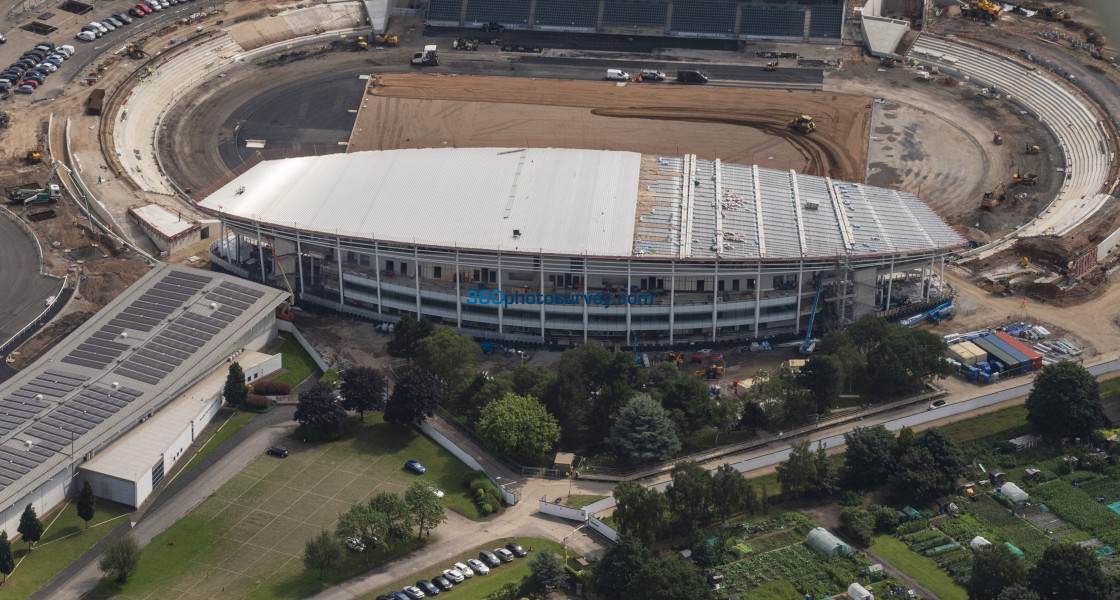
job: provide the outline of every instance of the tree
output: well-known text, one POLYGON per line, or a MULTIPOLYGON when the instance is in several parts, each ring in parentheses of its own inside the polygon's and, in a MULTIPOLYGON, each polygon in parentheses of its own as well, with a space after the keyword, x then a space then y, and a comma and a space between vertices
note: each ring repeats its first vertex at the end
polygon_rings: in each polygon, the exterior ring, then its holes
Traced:
POLYGON ((866 489, 875 487, 885 482, 894 470, 896 459, 896 442, 894 436, 882 424, 871 427, 857 427, 843 436, 847 447, 844 455, 846 480, 852 489, 866 489))
POLYGON ((1027 574, 1027 569, 1023 562, 1003 544, 991 545, 974 552, 974 558, 972 574, 967 585, 970 600, 997 600, 1004 589, 1019 582, 1026 580, 1027 574))
POLYGON ((686 529, 694 528, 707 519, 711 498, 711 473, 694 461, 681 461, 676 464, 671 472, 672 481, 666 489, 666 495, 669 500, 673 520, 686 529))
POLYGON ((760 430, 767 430, 769 426, 769 418, 765 411, 757 401, 744 401, 742 405, 742 414, 740 420, 740 428, 753 434, 760 430))
POLYGON ((690 600, 711 600, 714 596, 703 575, 694 567, 676 558, 672 558, 663 561, 646 563, 629 583, 623 600, 680 600, 686 598, 690 600))
POLYGON ((1083 367, 1070 361, 1063 361, 1043 367, 1025 404, 1028 411, 1027 419, 1038 433, 1053 437, 1086 437, 1102 420, 1102 411, 1097 380, 1083 367))
POLYGON ((648 383, 645 387, 654 399, 660 402, 667 412, 680 414, 681 419, 677 423, 680 432, 694 431, 704 426, 710 418, 712 401, 708 392, 708 386, 705 381, 679 369, 672 362, 662 362, 655 366, 649 373, 648 383))
POLYGON ((21 516, 17 531, 28 544, 28 552, 31 552, 32 545, 40 540, 44 530, 44 526, 38 518, 33 506, 29 503, 25 508, 21 516))
POLYGON ((814 479, 815 492, 820 495, 830 496, 835 494, 840 490, 839 480, 840 478, 836 468, 835 464, 827 454, 827 446, 823 441, 818 443, 815 459, 816 467, 816 475, 814 479))
POLYGON ((810 443, 807 439, 800 442, 793 443, 789 458, 776 466, 777 479, 782 488, 783 493, 792 494, 795 498, 804 493, 812 494, 816 492, 815 481, 817 477, 817 466, 814 453, 810 449, 810 443))
POLYGON ((333 566, 342 558, 342 547, 326 529, 316 535, 306 541, 303 558, 303 562, 306 569, 317 569, 319 573, 319 579, 322 580, 324 570, 333 566))
POLYGON ((624 534, 619 537, 615 544, 609 546, 593 569, 592 576, 593 587, 599 597, 609 599, 622 599, 633 581, 638 577, 639 573, 649 561, 646 548, 635 538, 624 534))
POLYGON ((428 336, 420 340, 416 345, 416 355, 417 365, 437 376, 443 383, 444 392, 449 392, 460 381, 471 377, 477 370, 477 361, 481 351, 480 346, 468 335, 461 335, 448 327, 441 327, 436 329, 428 336))
POLYGON ((384 533, 383 540, 387 545, 406 539, 411 535, 414 522, 412 513, 408 504, 400 495, 392 492, 379 492, 372 497, 368 504, 370 509, 384 517, 384 533))
POLYGON ((418 368, 412 368, 396 383, 391 397, 384 410, 384 420, 394 424, 411 425, 417 423, 433 415, 440 397, 438 380, 428 371, 418 368))
POLYGON ((531 397, 518 395, 507 392, 502 398, 489 404, 482 409, 477 426, 478 433, 488 450, 497 454, 513 457, 537 458, 546 455, 560 439, 561 432, 556 420, 539 401, 531 397))
POLYGON ((825 413, 838 401, 844 382, 843 366, 839 359, 833 356, 825 354, 814 354, 800 370, 797 377, 800 384, 807 388, 814 401, 817 413, 825 413))
POLYGON ((89 522, 94 517, 96 500, 92 486, 88 480, 83 480, 83 486, 77 504, 77 511, 78 515, 85 523, 88 530, 89 522))
POLYGON ((913 429, 908 426, 904 426, 899 431, 896 444, 896 456, 900 456, 913 445, 916 435, 913 429))
POLYGON ((611 353, 597 343, 588 343, 562 353, 556 379, 542 399, 551 414, 557 417, 561 425, 563 442, 572 446, 599 449, 609 440, 611 425, 622 404, 644 383, 645 375, 634 363, 629 353, 611 353))
POLYGON ((875 528, 875 518, 868 511, 861 507, 851 506, 841 510, 840 519, 845 533, 859 544, 866 547, 870 545, 873 532, 875 528))
POLYGON ((341 401, 343 409, 359 412, 360 418, 364 421, 364 412, 384 409, 387 382, 385 377, 379 369, 361 366, 356 366, 343 370, 340 374, 339 378, 341 401))
POLYGON ((875 531, 882 533, 894 533, 897 529, 898 520, 896 510, 890 507, 875 504, 870 507, 869 511, 872 515, 875 521, 875 531))
POLYGON ((623 406, 611 431, 611 444, 633 461, 665 460, 680 450, 681 444, 674 426, 662 406, 647 394, 636 394, 623 406))
POLYGON ((436 494, 430 484, 423 480, 418 480, 413 482, 405 492, 404 499, 409 506, 413 521, 418 527, 418 540, 422 535, 426 529, 430 538, 430 529, 446 521, 447 517, 441 499, 436 494))
POLYGON ((529 562, 529 567, 533 576, 539 584, 549 590, 561 587, 566 584, 568 576, 562 559, 550 549, 541 549, 529 562))
POLYGON ((1029 588, 1026 584, 1021 583, 1017 583, 1004 588, 996 600, 1041 600, 1037 592, 1029 588))
POLYGON ((1043 555, 1030 574, 1030 586, 1044 600, 1055 600, 1065 598, 1075 598, 1079 600, 1107 600, 1112 597, 1110 584, 1107 576, 1101 569, 1092 551, 1074 544, 1051 544, 1046 547, 1043 555))
POLYGON ((14 558, 12 553, 11 546, 6 530, 0 530, 0 572, 4 576, 3 581, 6 581, 6 577, 14 570, 15 566, 14 558))
POLYGON ((318 382, 310 389, 300 394, 293 419, 305 428, 325 434, 337 429, 346 417, 345 412, 334 395, 331 389, 326 383, 318 382))
POLYGON ((935 377, 943 378, 951 374, 951 365, 944 360, 946 345, 939 336, 923 330, 903 329, 895 325, 890 325, 889 333, 873 348, 867 353, 867 369, 871 384, 877 395, 890 397, 920 390, 935 377))
POLYGON ((374 545, 381 542, 386 535, 387 527, 387 518, 385 514, 374 510, 367 504, 359 503, 351 506, 345 513, 341 513, 336 522, 335 535, 342 539, 353 537, 363 540, 374 545))
POLYGON ((753 514, 759 507, 758 497, 750 480, 745 477, 733 467, 727 464, 718 467, 712 477, 711 486, 712 505, 724 523, 730 515, 745 511, 753 514))
POLYGON ((910 448, 904 453, 891 477, 891 483, 900 494, 915 500, 927 500, 941 494, 966 472, 968 464, 963 453, 949 435, 936 427, 924 431, 916 437, 910 448))
POLYGON ((426 318, 422 317, 418 320, 410 315, 405 315, 394 327, 394 335, 387 343, 386 349, 390 356, 408 359, 407 365, 411 366, 411 359, 415 357, 417 352, 417 346, 421 340, 429 336, 432 332, 434 326, 432 322, 426 318))
POLYGON ((243 406, 248 397, 249 390, 246 384, 246 378, 243 369, 236 361, 229 365, 227 376, 223 390, 223 396, 227 404, 236 407, 243 406))
POLYGON ((98 563, 98 567, 100 571, 107 574, 116 573, 116 580, 120 583, 126 583, 130 577, 138 568, 141 550, 137 541, 133 535, 127 534, 110 542, 106 548, 98 563))
POLYGON ((898 325, 892 325, 873 314, 869 313, 863 316, 852 324, 847 330, 847 334, 852 344, 862 353, 867 355, 871 349, 881 342, 898 325))
POLYGON ((660 537, 667 530, 669 514, 669 501, 665 494, 632 481, 621 481, 612 492, 616 501, 614 518, 621 533, 634 537, 648 546, 660 537))

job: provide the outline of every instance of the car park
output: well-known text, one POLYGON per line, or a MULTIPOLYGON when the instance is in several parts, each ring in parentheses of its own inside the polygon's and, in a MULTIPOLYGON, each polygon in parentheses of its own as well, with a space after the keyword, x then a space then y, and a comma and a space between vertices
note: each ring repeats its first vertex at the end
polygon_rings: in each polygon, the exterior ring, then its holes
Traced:
POLYGON ((443 577, 447 579, 453 583, 460 583, 465 580, 465 576, 457 569, 447 569, 443 571, 443 577))
POLYGON ((418 588, 414 586, 406 586, 402 588, 403 592, 409 599, 414 600, 418 600, 426 597, 423 591, 418 588))
POLYGON ((409 460, 404 463, 404 468, 416 474, 424 474, 426 471, 425 467, 417 461, 413 460, 409 460))
POLYGON ((422 590, 426 596, 434 596, 439 594, 441 590, 430 581, 426 580, 420 580, 416 582, 416 587, 422 590))
POLYGON ((479 553, 479 560, 480 560, 489 567, 492 568, 500 566, 502 561, 492 552, 484 550, 479 553))
POLYGON ((35 88, 30 86, 25 85, 21 85, 13 90, 15 93, 24 94, 29 94, 33 93, 35 88))
POLYGON ((282 458, 286 458, 290 454, 289 450, 285 447, 281 446, 274 446, 269 448, 266 452, 269 455, 278 457, 282 458))
POLYGON ((507 549, 515 556, 519 558, 526 557, 527 553, 519 543, 515 542, 511 542, 506 545, 507 549))
POLYGON ((478 575, 485 575, 489 573, 489 567, 481 561, 477 559, 472 559, 467 560, 467 563, 473 572, 478 575))
POLYGON ((513 562, 515 558, 512 552, 505 548, 498 548, 493 551, 501 561, 501 562, 506 563, 513 562))
POLYGON ((453 588, 454 584, 451 580, 441 575, 433 578, 432 583, 442 591, 449 591, 453 588))
POLYGON ((355 552, 364 552, 366 548, 365 544, 361 542, 358 538, 353 537, 349 537, 345 539, 345 545, 351 550, 355 552))
POLYGON ((460 562, 458 562, 453 565, 453 570, 459 573, 462 577, 466 579, 470 579, 474 574, 471 568, 460 562))

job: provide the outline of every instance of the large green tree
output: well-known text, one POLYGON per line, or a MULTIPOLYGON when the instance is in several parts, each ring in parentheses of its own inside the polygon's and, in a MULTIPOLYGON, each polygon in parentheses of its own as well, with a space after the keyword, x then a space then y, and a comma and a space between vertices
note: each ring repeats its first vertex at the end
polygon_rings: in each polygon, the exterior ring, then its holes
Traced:
POLYGON ((621 481, 612 492, 616 502, 614 518, 620 532, 638 539, 645 545, 650 545, 664 534, 668 526, 669 516, 669 501, 665 494, 632 481, 621 481))
POLYGON ((899 327, 891 324, 869 312, 851 324, 846 333, 853 346, 866 355, 888 335, 899 327))
POLYGON ((497 454, 518 458, 537 458, 545 456, 559 440, 561 433, 557 421, 540 402, 534 398, 506 392, 502 398, 488 404, 482 409, 477 426, 478 433, 488 450, 497 454))
POLYGON ((985 547, 974 552, 972 573, 967 586, 970 600, 997 600, 1004 589, 1012 585, 1026 580, 1028 572, 1025 563, 1004 545, 998 544, 985 547))
POLYGON ((396 384, 389 401, 384 410, 384 419, 391 424, 411 425, 420 422, 433 415, 440 399, 440 389, 438 381, 434 375, 421 368, 411 368, 396 384))
POLYGON ((804 494, 816 494, 817 465, 816 456, 810 448, 809 440, 792 443, 790 454, 786 461, 779 463, 776 467, 777 479, 782 488, 782 492, 796 498, 804 494))
POLYGON ((342 539, 353 537, 362 540, 369 545, 377 545, 386 537, 387 525, 387 518, 385 514, 374 510, 366 503, 353 504, 346 512, 340 514, 336 522, 335 535, 342 539))
POLYGON ((461 381, 472 376, 477 370, 477 362, 482 349, 470 336, 458 334, 450 327, 439 327, 416 344, 416 360, 418 365, 435 375, 441 380, 444 392, 448 393, 461 381))
POLYGON ((0 574, 3 574, 3 581, 6 581, 6 577, 11 574, 15 567, 15 563, 9 539, 6 530, 0 530, 0 574))
POLYGON ((99 560, 98 565, 99 570, 106 574, 115 573, 117 582, 126 583, 131 576, 138 569, 141 551, 139 544, 133 535, 127 534, 110 542, 99 560))
POLYGON ((36 512, 30 502, 25 508, 21 516, 17 531, 28 544, 28 552, 31 553, 32 545, 40 540, 44 531, 44 527, 42 523, 38 518, 36 512))
POLYGON ((962 451, 944 431, 938 428, 932 428, 924 431, 915 438, 913 443, 900 459, 890 481, 896 492, 907 499, 920 500, 928 500, 947 491, 955 481, 965 473, 969 465, 962 451))
POLYGON ((227 376, 223 390, 223 397, 226 403, 235 407, 240 407, 244 405, 249 393, 249 389, 246 383, 246 377, 242 368, 239 363, 233 362, 228 369, 227 376))
POLYGON ((1066 599, 1089 600, 1108 600, 1112 598, 1112 586, 1107 576, 1101 568, 1092 550, 1073 544, 1049 544, 1046 548, 1042 557, 1035 566, 1030 575, 1031 588, 1036 591, 1042 600, 1062 600, 1066 599))
POLYGON ((705 381, 679 369, 673 362, 661 362, 650 370, 646 388, 654 399, 659 401, 671 416, 675 415, 674 421, 682 433, 698 430, 711 420, 712 400, 708 392, 708 387, 705 381))
POLYGON ((846 482, 852 489, 868 489, 884 484, 894 470, 896 459, 896 442, 893 434, 882 425, 869 427, 857 427, 844 435, 846 449, 844 457, 846 482))
POLYGON ((714 596, 704 577, 697 568, 676 558, 672 558, 658 562, 648 562, 629 583, 623 600, 712 600, 714 596))
POLYGON ((347 415, 328 384, 318 381, 312 388, 299 394, 297 405, 293 418, 302 426, 322 434, 328 434, 338 429, 347 415))
POLYGON ((431 529, 446 521, 447 517, 442 501, 428 482, 421 480, 416 480, 405 491, 404 500, 408 504, 412 519, 418 528, 418 540, 426 530, 429 536, 431 529))
POLYGON ((828 496, 835 495, 840 489, 840 477, 834 462, 827 454, 827 446, 823 441, 818 443, 815 457, 816 469, 816 476, 814 480, 815 491, 819 495, 828 496))
POLYGON ((645 374, 633 361, 629 353, 611 353, 597 343, 589 343, 566 351, 562 354, 557 377, 542 399, 550 413, 558 417, 563 433, 563 441, 567 446, 600 449, 607 443, 615 416, 622 405, 644 382, 645 374))
POLYGON ((824 413, 837 403, 844 384, 844 377, 843 366, 840 360, 834 356, 823 354, 815 354, 801 367, 797 377, 800 384, 808 389, 814 402, 817 413, 824 413))
POLYGON ((1041 600, 1040 595, 1024 583, 1017 583, 1004 588, 996 600, 1041 600))
POLYGON ((840 519, 845 533, 859 544, 865 547, 870 545, 872 535, 875 529, 875 519, 873 515, 864 508, 856 506, 849 506, 841 510, 840 519))
POLYGON ((358 412, 360 416, 364 421, 364 413, 379 410, 384 408, 387 389, 387 381, 380 369, 362 366, 355 366, 345 369, 340 373, 339 380, 342 407, 347 410, 358 412))
POLYGON ((534 579, 547 590, 563 587, 567 581, 568 575, 562 558, 550 549, 542 548, 529 562, 529 567, 534 579))
POLYGON ((666 489, 674 522, 680 525, 682 529, 689 530, 698 526, 707 520, 712 498, 711 484, 712 480, 711 472, 694 461, 681 461, 676 464, 671 472, 672 481, 666 489))
POLYGON ((889 325, 890 329, 885 337, 867 353, 867 372, 875 394, 884 397, 893 397, 920 390, 935 378, 943 378, 951 374, 951 365, 944 360, 946 345, 940 337, 925 330, 901 328, 895 325, 889 325))
POLYGON ((1097 380, 1084 367, 1071 361, 1061 361, 1045 367, 1039 372, 1038 378, 1026 401, 1028 413, 1027 418, 1036 431, 1044 435, 1055 437, 1085 437, 1102 422, 1102 411, 1097 380))
POLYGON ((394 327, 393 337, 387 342, 386 349, 390 356, 407 359, 407 364, 411 367, 411 361, 416 355, 419 342, 431 334, 435 325, 428 319, 422 316, 419 320, 409 315, 405 315, 394 327))
POLYGON ((83 479, 83 486, 78 499, 77 506, 77 511, 78 515, 85 523, 88 530, 89 522, 94 517, 95 513, 96 498, 92 487, 88 480, 83 479))
POLYGON ((368 505, 371 510, 381 515, 384 520, 384 529, 383 542, 390 545, 410 537, 415 522, 409 504, 399 494, 385 491, 375 494, 369 501, 368 505))
POLYGON ((752 514, 761 508, 757 494, 750 480, 746 478, 732 466, 727 463, 717 468, 712 477, 711 485, 712 506, 724 523, 729 516, 742 512, 746 512, 752 514))
POLYGON ((681 444, 674 426, 661 404, 646 394, 635 394, 622 408, 611 431, 611 443, 621 453, 636 462, 668 459, 680 450, 681 444))
POLYGON ((310 570, 318 570, 320 580, 322 580, 324 570, 333 566, 341 560, 342 556, 341 544, 326 530, 322 530, 316 535, 306 541, 303 556, 304 567, 310 570))
POLYGON ((597 595, 607 600, 624 599, 632 581, 636 579, 642 569, 649 561, 647 549, 636 538, 623 534, 617 539, 616 543, 608 546, 602 557, 595 565, 592 572, 592 584, 597 595))

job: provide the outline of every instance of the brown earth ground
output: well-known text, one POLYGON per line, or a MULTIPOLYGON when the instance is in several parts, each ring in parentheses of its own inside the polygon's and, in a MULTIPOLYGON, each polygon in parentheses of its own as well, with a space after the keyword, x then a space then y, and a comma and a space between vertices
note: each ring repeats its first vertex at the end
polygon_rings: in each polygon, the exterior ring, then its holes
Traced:
POLYGON ((374 75, 356 120, 349 151, 423 147, 559 147, 635 151, 651 154, 696 154, 702 158, 793 169, 810 174, 862 180, 871 115, 868 97, 833 93, 643 84, 446 75, 395 73, 374 75), (788 128, 788 122, 798 114, 812 114, 818 129, 811 135, 799 135, 788 128))

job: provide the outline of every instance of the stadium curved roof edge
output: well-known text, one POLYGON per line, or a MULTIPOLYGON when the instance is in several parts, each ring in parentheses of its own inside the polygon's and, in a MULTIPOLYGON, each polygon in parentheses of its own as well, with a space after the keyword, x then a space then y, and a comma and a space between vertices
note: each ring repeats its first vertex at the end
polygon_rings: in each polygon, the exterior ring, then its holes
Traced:
POLYGON ((833 257, 842 254, 901 254, 962 247, 966 241, 913 194, 791 172, 699 159, 693 155, 675 157, 602 150, 541 148, 434 148, 359 152, 261 162, 202 200, 198 206, 213 213, 312 233, 389 242, 475 250, 616 257, 639 256, 700 259, 833 257))

